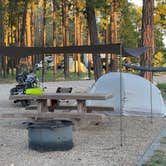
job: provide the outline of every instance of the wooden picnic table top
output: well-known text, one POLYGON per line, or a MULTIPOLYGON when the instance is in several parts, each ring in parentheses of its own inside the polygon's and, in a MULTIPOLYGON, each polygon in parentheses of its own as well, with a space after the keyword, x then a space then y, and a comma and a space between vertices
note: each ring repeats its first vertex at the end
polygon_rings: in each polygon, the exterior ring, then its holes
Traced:
POLYGON ((95 93, 91 94, 93 93, 61 93, 47 92, 41 95, 23 95, 25 94, 17 95, 10 95, 9 98, 11 100, 33 100, 31 99, 38 100, 55 99, 55 100, 62 99, 67 99, 84 100, 106 100, 112 97, 112 94, 108 93, 107 94, 103 93, 104 94, 95 93))

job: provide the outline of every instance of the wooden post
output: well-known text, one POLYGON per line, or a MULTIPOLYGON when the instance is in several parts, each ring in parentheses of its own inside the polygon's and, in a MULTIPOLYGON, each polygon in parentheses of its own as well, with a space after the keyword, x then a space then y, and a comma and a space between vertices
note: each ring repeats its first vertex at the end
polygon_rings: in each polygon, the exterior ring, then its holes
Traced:
POLYGON ((37 101, 38 102, 37 107, 37 111, 40 112, 47 112, 48 110, 47 104, 47 100, 46 99, 42 99, 37 101))
POLYGON ((58 100, 51 99, 50 101, 50 105, 48 109, 49 109, 49 112, 54 112, 54 110, 58 105, 59 107, 59 103, 58 100))
POLYGON ((82 113, 85 112, 83 113, 87 112, 86 105, 86 100, 77 100, 77 111, 80 113, 82 113))

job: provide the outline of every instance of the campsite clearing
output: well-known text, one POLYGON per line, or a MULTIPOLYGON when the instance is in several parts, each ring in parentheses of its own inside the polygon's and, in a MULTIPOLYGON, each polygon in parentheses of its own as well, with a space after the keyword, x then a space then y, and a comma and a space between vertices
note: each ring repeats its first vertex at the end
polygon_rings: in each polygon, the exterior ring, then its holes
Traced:
MULTIPOLYGON (((58 152, 53 152, 41 153, 34 151, 28 149, 27 130, 21 125, 22 121, 13 119, 0 119, 0 126, 0 165, 29 166, 43 165, 56 166, 66 166, 67 162, 69 166, 79 166, 77 165, 85 166, 89 165, 94 166, 98 165, 107 166, 134 166, 143 154, 147 147, 151 144, 155 137, 159 134, 161 130, 166 124, 165 120, 162 118, 153 118, 153 122, 152 124, 149 118, 141 117, 122 117, 123 131, 122 135, 123 141, 123 147, 120 146, 120 134, 119 130, 120 126, 120 117, 111 117, 109 122, 102 123, 98 125, 92 125, 92 124, 85 128, 83 124, 87 122, 81 122, 79 130, 73 131, 74 141, 74 147, 70 151, 58 152)), ((9 99, 8 101, 9 93, 7 93, 14 84, 2 84, 0 87, 1 94, 0 99, 0 110, 2 114, 8 111, 11 111, 19 113, 34 112, 34 110, 26 110, 18 105, 13 104, 9 99)), ((44 84, 48 87, 47 91, 49 92, 55 89, 60 85, 66 86, 73 85, 73 92, 84 92, 88 91, 90 87, 95 81, 73 81, 71 82, 64 82, 48 83, 44 84)), ((68 103, 72 105, 74 103, 68 103)))

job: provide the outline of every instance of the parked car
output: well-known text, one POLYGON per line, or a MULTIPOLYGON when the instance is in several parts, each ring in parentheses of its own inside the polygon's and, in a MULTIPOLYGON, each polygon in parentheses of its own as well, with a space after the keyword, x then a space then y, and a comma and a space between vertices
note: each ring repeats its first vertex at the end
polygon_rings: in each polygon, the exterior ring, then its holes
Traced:
POLYGON ((37 70, 42 68, 43 65, 41 60, 39 63, 35 64, 35 69, 37 69, 37 70))
POLYGON ((53 56, 46 56, 45 59, 45 61, 49 63, 53 62, 53 56))
MULTIPOLYGON (((44 62, 45 60, 45 64, 47 68, 49 68, 53 69, 54 64, 53 66, 54 62, 53 64, 53 56, 46 56, 44 62)), ((41 69, 43 65, 42 61, 42 59, 39 63, 35 64, 35 68, 37 69, 41 69)))

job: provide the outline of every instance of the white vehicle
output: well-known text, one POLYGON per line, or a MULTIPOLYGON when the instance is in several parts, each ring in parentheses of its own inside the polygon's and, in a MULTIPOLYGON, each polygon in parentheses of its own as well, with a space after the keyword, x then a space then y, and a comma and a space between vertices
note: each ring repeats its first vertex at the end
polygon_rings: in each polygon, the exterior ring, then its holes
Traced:
MULTIPOLYGON (((45 59, 45 63, 47 70, 48 68, 53 69, 54 64, 53 61, 53 56, 46 56, 45 59)), ((35 64, 35 68, 37 69, 41 69, 43 65, 42 63, 42 59, 39 63, 35 64)))
MULTIPOLYGON (((54 65, 53 61, 49 62, 46 61, 45 64, 46 65, 45 68, 49 69, 53 69, 54 65)), ((41 61, 37 64, 35 64, 35 68, 37 69, 41 69, 43 65, 42 61, 41 61)))

